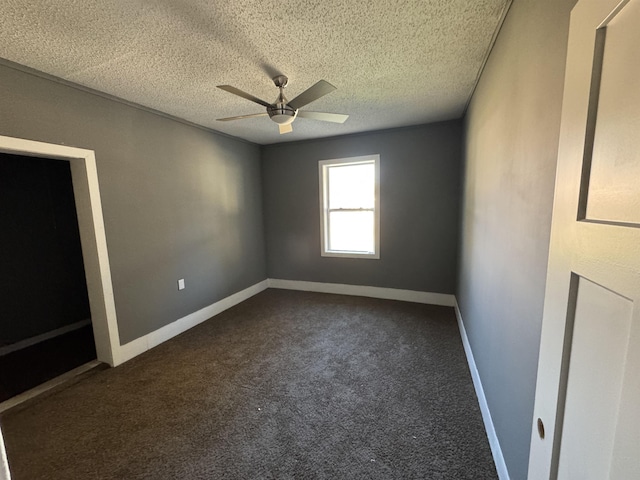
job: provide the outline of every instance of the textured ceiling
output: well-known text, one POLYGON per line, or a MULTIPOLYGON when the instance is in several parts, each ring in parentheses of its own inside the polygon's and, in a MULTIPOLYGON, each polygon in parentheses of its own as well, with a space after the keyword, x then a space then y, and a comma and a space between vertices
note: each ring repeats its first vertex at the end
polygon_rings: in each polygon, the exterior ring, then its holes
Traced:
POLYGON ((461 117, 509 0, 229 0, 2 0, 2 25, 0 29, 0 57, 37 70, 261 145, 418 124, 461 117), (220 84, 232 85, 272 103, 278 92, 270 78, 281 73, 290 77, 285 93, 290 100, 322 78, 339 89, 301 109, 350 114, 350 118, 342 125, 301 118, 295 120, 293 133, 279 135, 277 125, 266 117, 218 123, 217 118, 262 112, 264 107, 216 88, 220 84))

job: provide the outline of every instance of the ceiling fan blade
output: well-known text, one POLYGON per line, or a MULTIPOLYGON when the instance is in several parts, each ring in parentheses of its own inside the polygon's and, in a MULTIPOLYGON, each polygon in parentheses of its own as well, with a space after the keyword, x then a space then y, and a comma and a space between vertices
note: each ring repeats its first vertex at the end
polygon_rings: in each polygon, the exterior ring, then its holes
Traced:
POLYGON ((258 98, 250 94, 229 85, 220 85, 216 87, 236 95, 266 107, 271 105, 265 101, 258 98))
POLYGON ((316 120, 332 122, 337 123, 344 123, 349 117, 349 115, 341 114, 329 113, 321 112, 303 111, 299 111, 297 115, 299 117, 307 118, 316 120))
POLYGON ((242 119, 249 118, 259 117, 268 115, 265 111, 264 113, 260 113, 244 115, 239 116, 229 117, 217 119, 217 121, 229 121, 242 119))
POLYGON ((293 109, 298 109, 310 103, 335 90, 337 88, 324 80, 321 80, 303 92, 288 103, 293 109))
POLYGON ((293 131, 292 124, 279 124, 279 133, 282 134, 288 133, 293 131))

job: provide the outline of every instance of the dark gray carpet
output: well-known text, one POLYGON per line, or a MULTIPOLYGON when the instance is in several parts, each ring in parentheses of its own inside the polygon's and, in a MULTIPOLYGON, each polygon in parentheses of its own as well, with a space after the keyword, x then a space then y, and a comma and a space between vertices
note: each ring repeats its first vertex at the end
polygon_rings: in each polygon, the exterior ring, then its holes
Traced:
POLYGON ((24 407, 8 412, 1 418, 13 479, 493 479, 497 478, 452 309, 401 302, 270 289, 115 369, 103 370, 24 407))

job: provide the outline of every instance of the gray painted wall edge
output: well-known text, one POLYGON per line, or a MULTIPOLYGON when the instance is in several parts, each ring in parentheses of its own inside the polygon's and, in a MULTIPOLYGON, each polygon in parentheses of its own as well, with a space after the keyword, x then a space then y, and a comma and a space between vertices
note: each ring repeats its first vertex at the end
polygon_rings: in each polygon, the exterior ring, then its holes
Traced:
POLYGON ((266 265, 262 213, 260 150, 258 146, 206 131, 84 91, 0 65, 0 134, 56 144, 77 146, 95 151, 121 343, 125 344, 247 287, 266 279, 266 265), (186 278, 187 289, 178 292, 176 281, 180 278, 186 278))
POLYGON ((460 254, 457 296, 462 316, 510 477, 514 479, 526 478, 545 285, 569 19, 569 13, 576 0, 521 0, 513 3, 492 51, 465 118, 464 178, 460 254))

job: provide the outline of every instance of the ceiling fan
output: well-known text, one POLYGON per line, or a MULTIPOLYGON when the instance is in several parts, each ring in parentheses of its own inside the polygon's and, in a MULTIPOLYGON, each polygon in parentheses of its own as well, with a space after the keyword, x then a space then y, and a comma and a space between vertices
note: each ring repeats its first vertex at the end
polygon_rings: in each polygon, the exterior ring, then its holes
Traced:
POLYGON ((287 85, 289 79, 283 75, 278 75, 273 78, 275 85, 280 91, 275 102, 271 104, 241 90, 229 85, 219 85, 218 88, 266 107, 266 112, 216 119, 220 121, 229 121, 264 116, 269 116, 271 120, 278 124, 280 134, 288 133, 293 130, 292 123, 298 117, 344 124, 349 115, 331 113, 304 111, 298 110, 302 107, 337 89, 336 87, 322 79, 289 102, 284 95, 283 90, 287 85))

